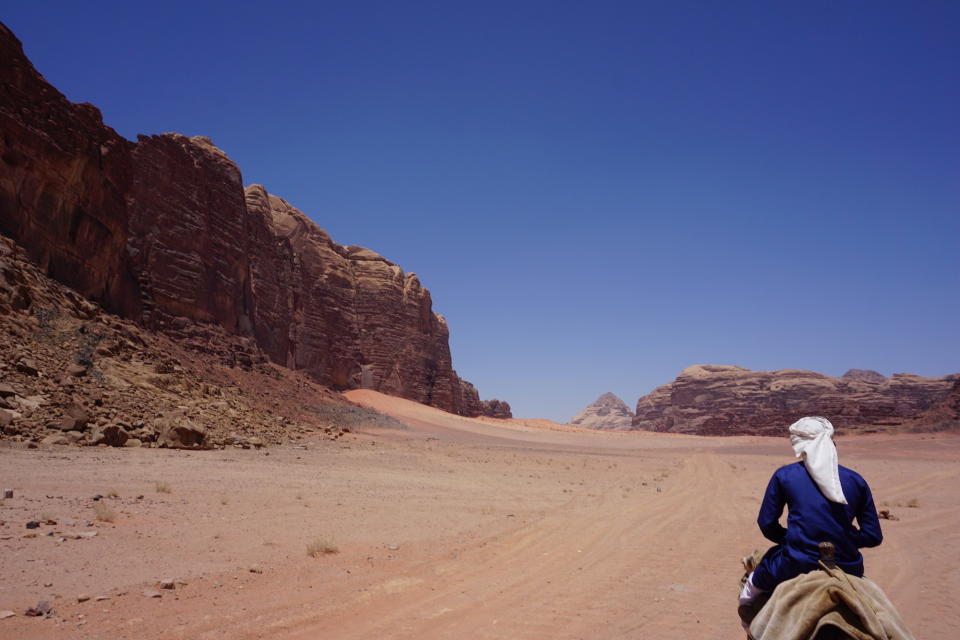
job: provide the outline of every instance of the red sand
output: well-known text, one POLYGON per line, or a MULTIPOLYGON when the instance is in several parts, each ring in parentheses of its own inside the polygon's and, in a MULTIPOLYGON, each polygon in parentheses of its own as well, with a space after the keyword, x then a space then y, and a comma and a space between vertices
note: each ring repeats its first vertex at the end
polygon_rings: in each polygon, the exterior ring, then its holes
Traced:
MULTIPOLYGON (((742 639, 734 607, 741 554, 767 546, 753 522, 769 473, 792 458, 787 439, 721 438, 594 432, 541 421, 466 419, 372 392, 355 391, 348 397, 404 420, 412 429, 352 434, 346 442, 311 442, 307 448, 197 452, 58 447, 36 450, 0 447, 0 484, 16 491, 0 508, 0 607, 19 615, 0 621, 0 638, 663 638, 742 639), (93 520, 91 494, 118 491, 120 499, 104 499, 118 515, 114 524, 68 526, 63 519, 93 520), (22 609, 48 598, 57 613, 49 619, 23 617, 22 609), (141 594, 167 576, 186 583, 156 599, 141 594), (308 558, 305 548, 315 540, 329 540, 340 553, 308 558), (52 515, 60 524, 43 526, 29 539, 25 521, 52 515), (96 538, 57 542, 63 533, 97 530, 96 538), (156 481, 169 483, 172 493, 156 492, 156 481)), ((877 502, 901 519, 883 522, 886 539, 880 548, 865 551, 868 575, 884 588, 918 638, 947 638, 960 628, 959 511, 960 438, 948 435, 839 438, 841 461, 861 472, 872 485, 877 502)))

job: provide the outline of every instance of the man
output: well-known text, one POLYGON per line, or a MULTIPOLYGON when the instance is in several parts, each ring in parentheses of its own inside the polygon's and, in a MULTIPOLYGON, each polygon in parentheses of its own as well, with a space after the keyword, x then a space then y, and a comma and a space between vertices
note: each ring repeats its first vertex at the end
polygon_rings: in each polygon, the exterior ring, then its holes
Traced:
POLYGON ((846 572, 862 578, 864 572, 863 559, 860 548, 877 546, 883 541, 879 521, 869 486, 859 474, 838 464, 837 451, 832 439, 834 428, 827 419, 820 417, 804 417, 790 426, 789 431, 795 454, 802 461, 782 467, 776 471, 768 484, 757 521, 763 535, 776 544, 768 550, 746 581, 740 596, 741 616, 754 605, 758 597, 771 591, 780 583, 818 568, 819 542, 832 542, 836 549, 836 564, 846 572), (788 507, 787 528, 782 527, 779 521, 784 505, 788 507))

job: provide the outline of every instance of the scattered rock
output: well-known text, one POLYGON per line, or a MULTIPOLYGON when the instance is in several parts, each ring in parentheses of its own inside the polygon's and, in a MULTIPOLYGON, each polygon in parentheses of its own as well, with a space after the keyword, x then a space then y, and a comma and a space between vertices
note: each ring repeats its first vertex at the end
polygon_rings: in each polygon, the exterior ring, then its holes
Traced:
POLYGON ((91 418, 88 412, 80 405, 76 403, 71 403, 65 408, 64 415, 61 420, 59 427, 62 431, 83 431, 87 426, 91 418))
POLYGON ((162 593, 155 589, 147 589, 143 591, 143 596, 150 598, 162 598, 162 593))
POLYGON ((252 573, 258 574, 262 574, 263 572, 262 568, 256 567, 252 567, 248 570, 252 573))
POLYGON ((0 409, 0 429, 4 429, 13 423, 13 414, 3 409, 0 409))
POLYGON ((71 439, 61 434, 52 434, 45 437, 41 440, 41 444, 48 445, 68 445, 72 443, 71 439))
POLYGON ((246 441, 247 443, 257 449, 264 447, 264 442, 261 438, 257 437, 249 437, 246 441))
POLYGON ((16 368, 19 372, 29 376, 39 376, 39 370, 36 363, 33 359, 23 358, 17 363, 16 368))
POLYGON ((44 616, 49 616, 53 611, 52 607, 49 601, 44 600, 39 602, 38 604, 33 607, 28 608, 25 612, 25 615, 33 617, 44 616))
POLYGON ((133 448, 137 448, 141 447, 143 443, 140 439, 134 438, 130 438, 124 443, 124 447, 133 448))
POLYGON ((81 365, 72 365, 67 368, 66 373, 69 377, 78 378, 85 376, 87 372, 87 368, 81 365))
POLYGON ((77 602, 80 603, 90 600, 90 596, 86 594, 82 594, 77 596, 77 602))
POLYGON ((398 551, 400 548, 400 546, 396 544, 389 544, 388 546, 387 544, 387 549, 393 551, 398 551))
POLYGON ((117 447, 124 446, 129 438, 129 434, 123 428, 116 424, 108 424, 96 429, 90 439, 90 443, 94 445, 103 444, 110 446, 117 447))
POLYGON ((880 510, 878 515, 880 519, 885 519, 894 521, 899 520, 899 518, 886 509, 880 510))
POLYGON ((4 489, 3 494, 3 499, 12 499, 14 496, 14 490, 12 489, 4 489))
POLYGON ((95 602, 100 602, 112 599, 108 596, 104 595, 100 595, 95 598, 95 602))
POLYGON ((14 611, 6 610, 0 610, 0 619, 3 619, 15 616, 16 615, 14 611))
POLYGON ((41 523, 38 521, 28 521, 26 524, 26 528, 29 529, 34 529, 39 528, 39 527, 41 523))
POLYGON ((161 589, 165 589, 170 590, 175 589, 175 583, 173 579, 169 578, 164 579, 160 580, 158 585, 161 589))

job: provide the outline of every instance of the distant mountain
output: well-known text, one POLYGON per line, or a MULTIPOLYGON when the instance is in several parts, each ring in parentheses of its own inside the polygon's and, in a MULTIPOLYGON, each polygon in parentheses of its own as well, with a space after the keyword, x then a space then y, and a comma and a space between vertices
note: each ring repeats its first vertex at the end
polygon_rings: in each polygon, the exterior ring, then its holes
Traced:
POLYGON ((609 392, 604 394, 569 421, 567 424, 602 430, 628 430, 632 428, 633 413, 625 403, 617 396, 609 392))
POLYGON ((888 378, 874 371, 852 369, 840 378, 804 370, 752 371, 741 367, 721 365, 696 365, 687 368, 672 382, 639 399, 633 425, 633 429, 711 435, 785 435, 787 426, 801 417, 811 415, 826 416, 838 429, 852 433, 914 430, 921 431, 960 428, 960 373, 937 378, 901 373, 888 378))

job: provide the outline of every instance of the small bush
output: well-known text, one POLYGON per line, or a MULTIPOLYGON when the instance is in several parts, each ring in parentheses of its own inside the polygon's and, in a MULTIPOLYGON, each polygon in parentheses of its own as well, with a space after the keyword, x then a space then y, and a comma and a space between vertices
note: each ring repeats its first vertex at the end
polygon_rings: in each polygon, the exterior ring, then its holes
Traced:
POLYGON ((107 492, 106 497, 111 498, 119 498, 119 494, 116 490, 112 490, 107 492))
POLYGON ((321 555, 334 554, 338 553, 339 549, 333 541, 327 538, 319 538, 308 544, 306 548, 306 554, 310 557, 316 557, 321 555))
POLYGON ((155 483, 155 488, 156 492, 169 494, 172 493, 172 487, 168 483, 159 481, 155 483))
POLYGON ((113 510, 105 503, 101 501, 94 503, 93 509, 95 513, 96 520, 106 522, 114 522, 117 517, 117 513, 113 510))
POLYGON ((906 504, 906 507, 913 508, 918 508, 920 505, 918 498, 914 497, 915 498, 911 498, 906 504))

